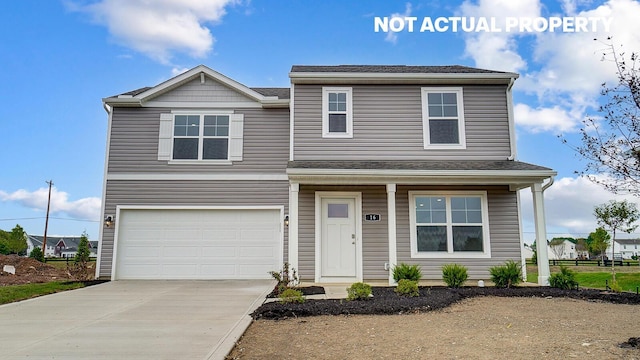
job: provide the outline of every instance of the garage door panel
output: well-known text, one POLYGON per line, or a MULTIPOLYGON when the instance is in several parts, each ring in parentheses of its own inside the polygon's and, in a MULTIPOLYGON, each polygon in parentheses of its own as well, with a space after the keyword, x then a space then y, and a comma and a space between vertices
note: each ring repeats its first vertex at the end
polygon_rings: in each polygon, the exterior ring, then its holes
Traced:
POLYGON ((137 210, 121 210, 119 218, 119 234, 117 240, 116 278, 123 279, 266 279, 270 278, 269 271, 276 270, 281 266, 282 250, 280 210, 246 210, 242 209, 212 210, 137 210))

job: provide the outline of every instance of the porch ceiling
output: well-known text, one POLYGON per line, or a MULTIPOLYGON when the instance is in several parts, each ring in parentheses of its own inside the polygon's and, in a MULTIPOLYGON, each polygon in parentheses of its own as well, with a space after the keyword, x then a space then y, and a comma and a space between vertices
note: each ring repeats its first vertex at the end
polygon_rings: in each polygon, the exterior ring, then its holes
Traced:
POLYGON ((433 160, 431 161, 289 161, 287 169, 287 173, 290 180, 295 182, 309 184, 384 184, 388 183, 403 184, 417 184, 440 185, 446 184, 485 185, 510 185, 514 190, 530 186, 534 183, 540 183, 557 174, 552 169, 523 162, 506 160, 463 160, 445 161, 433 160))

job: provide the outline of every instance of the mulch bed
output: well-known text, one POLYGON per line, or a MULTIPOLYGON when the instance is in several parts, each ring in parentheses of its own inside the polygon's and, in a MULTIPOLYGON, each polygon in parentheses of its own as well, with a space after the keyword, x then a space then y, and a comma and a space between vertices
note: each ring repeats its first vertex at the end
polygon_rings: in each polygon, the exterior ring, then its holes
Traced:
POLYGON ((275 320, 298 317, 325 315, 345 315, 360 314, 379 315, 411 313, 430 311, 445 308, 463 299, 481 296, 520 297, 560 297, 578 299, 589 301, 600 301, 621 304, 640 305, 640 296, 633 293, 615 293, 591 289, 567 290, 545 287, 519 287, 513 288, 477 287, 468 287, 457 289, 453 289, 442 287, 420 287, 420 297, 414 297, 400 296, 394 292, 395 287, 372 287, 373 297, 366 300, 348 301, 341 299, 315 300, 306 300, 303 304, 293 303, 268 302, 262 305, 250 315, 255 319, 270 319, 275 320))
MULTIPOLYGON (((325 292, 324 287, 320 286, 306 286, 304 287, 295 288, 295 289, 300 290, 304 296, 311 295, 318 295, 325 294, 325 292)), ((267 295, 267 298, 277 298, 278 296, 277 286, 271 293, 267 295)))

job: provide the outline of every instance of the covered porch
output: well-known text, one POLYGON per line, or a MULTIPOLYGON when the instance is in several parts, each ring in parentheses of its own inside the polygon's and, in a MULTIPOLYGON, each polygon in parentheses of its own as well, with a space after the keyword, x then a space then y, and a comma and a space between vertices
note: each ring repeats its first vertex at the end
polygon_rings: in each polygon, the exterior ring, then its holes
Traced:
MULTIPOLYGON (((444 262, 456 262, 469 265, 472 276, 482 277, 482 268, 492 263, 515 257, 524 263, 521 253, 522 237, 518 189, 531 188, 534 206, 536 241, 546 243, 543 191, 552 183, 555 172, 551 169, 516 161, 291 161, 287 169, 289 181, 289 224, 288 259, 292 267, 297 268, 303 281, 324 282, 386 281, 390 284, 394 283, 391 268, 402 261, 433 264, 426 269, 427 278, 435 278, 438 265, 444 262), (442 198, 448 200, 447 195, 458 196, 469 194, 483 198, 486 213, 484 247, 465 253, 454 252, 449 239, 449 249, 438 253, 420 252, 422 244, 415 239, 416 221, 409 202, 421 199, 423 194, 443 194, 442 198)), ((549 270, 546 246, 538 245, 538 284, 548 285, 549 270)))

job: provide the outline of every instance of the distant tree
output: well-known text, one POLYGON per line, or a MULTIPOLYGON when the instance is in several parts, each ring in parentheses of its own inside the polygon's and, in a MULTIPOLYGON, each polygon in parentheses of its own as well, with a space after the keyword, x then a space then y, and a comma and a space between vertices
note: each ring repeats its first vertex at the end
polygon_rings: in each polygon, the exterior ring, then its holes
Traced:
POLYGON ((27 247, 27 236, 24 230, 20 225, 16 225, 10 232, 0 230, 0 253, 7 255, 10 254, 17 254, 22 256, 26 255, 27 247))
MULTIPOLYGON (((638 226, 633 224, 640 218, 640 213, 636 205, 625 200, 619 201, 612 200, 607 203, 594 207, 594 214, 599 224, 612 232, 612 260, 614 260, 616 232, 621 231, 627 233, 633 232, 638 226)), ((614 261, 611 260, 612 278, 613 282, 616 283, 614 261)))
MULTIPOLYGON (((573 148, 586 162, 585 170, 577 172, 614 193, 630 193, 640 197, 640 74, 639 53, 627 54, 620 49, 616 49, 608 37, 603 54, 603 59, 611 59, 616 65, 617 80, 614 84, 601 83, 601 94, 604 104, 598 109, 599 115, 594 117, 589 117, 583 121, 583 126, 580 130, 582 144, 573 148), (602 174, 607 175, 597 177, 591 174, 602 174)), ((562 142, 568 143, 563 137, 562 142)))
POLYGON ((45 262, 45 259, 44 254, 40 248, 36 246, 31 252, 29 255, 29 257, 41 262, 45 262))
POLYGON ((598 227, 595 231, 589 234, 587 241, 589 245, 589 250, 592 254, 601 256, 602 260, 604 260, 605 252, 609 245, 610 239, 611 237, 603 227, 598 227))
POLYGON ((565 239, 563 238, 553 238, 549 243, 549 245, 552 251, 555 255, 557 259, 561 259, 564 254, 565 248, 565 244, 564 246, 565 239))

